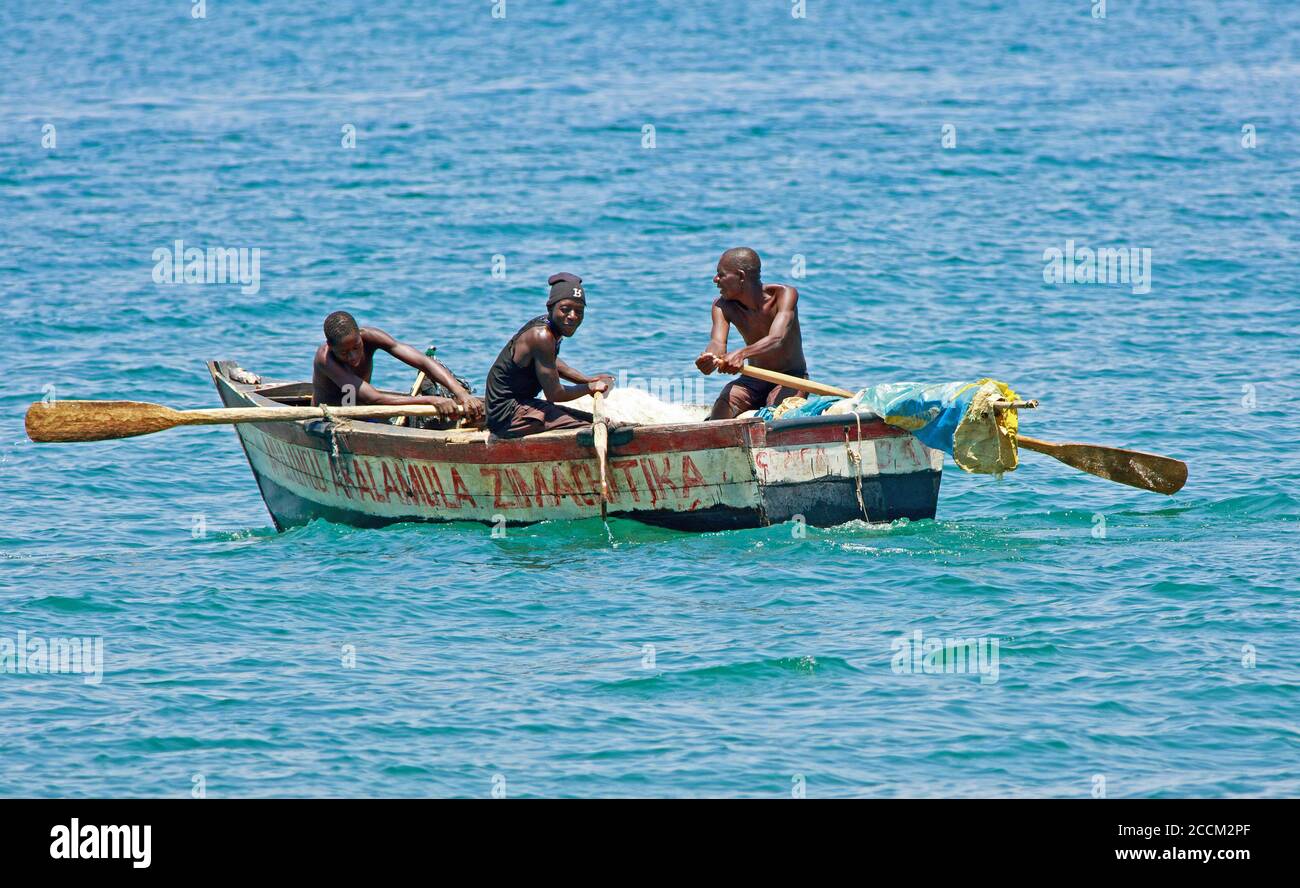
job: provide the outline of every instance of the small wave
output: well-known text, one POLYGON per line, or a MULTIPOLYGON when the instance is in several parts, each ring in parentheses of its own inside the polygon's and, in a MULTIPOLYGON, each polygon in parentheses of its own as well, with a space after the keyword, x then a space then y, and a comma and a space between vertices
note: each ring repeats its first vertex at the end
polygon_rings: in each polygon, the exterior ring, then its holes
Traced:
POLYGON ((616 691, 651 691, 676 688, 705 688, 721 685, 742 684, 798 676, 818 676, 852 674, 860 671, 842 658, 804 655, 796 657, 775 658, 694 668, 677 671, 661 671, 651 676, 625 679, 619 681, 598 683, 597 688, 616 691))
POLYGON ((32 600, 29 605, 32 609, 49 611, 66 614, 117 612, 122 609, 118 605, 102 601, 96 601, 87 597, 77 597, 52 595, 32 600))

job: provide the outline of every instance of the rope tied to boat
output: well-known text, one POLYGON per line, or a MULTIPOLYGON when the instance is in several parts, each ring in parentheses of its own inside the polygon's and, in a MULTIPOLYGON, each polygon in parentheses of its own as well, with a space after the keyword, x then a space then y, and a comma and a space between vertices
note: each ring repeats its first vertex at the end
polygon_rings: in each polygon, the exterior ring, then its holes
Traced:
POLYGON ((865 507, 862 489, 862 445, 861 422, 860 414, 854 411, 854 416, 857 428, 858 449, 856 453, 851 449, 847 428, 844 433, 846 450, 849 461, 855 466, 855 478, 856 498, 864 519, 870 521, 865 507))
POLYGON ((336 433, 339 426, 348 421, 334 413, 330 405, 317 405, 321 411, 323 416, 327 423, 332 458, 336 460, 340 458, 340 450, 336 433))

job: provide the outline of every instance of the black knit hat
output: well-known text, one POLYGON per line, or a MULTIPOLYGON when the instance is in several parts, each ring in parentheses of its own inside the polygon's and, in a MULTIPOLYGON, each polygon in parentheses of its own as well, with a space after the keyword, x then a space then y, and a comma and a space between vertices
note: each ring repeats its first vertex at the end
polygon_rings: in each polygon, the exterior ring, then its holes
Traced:
POLYGON ((581 285, 583 279, 570 273, 558 273, 551 276, 548 280, 550 291, 547 306, 549 308, 562 299, 572 299, 581 303, 585 306, 585 290, 581 285))

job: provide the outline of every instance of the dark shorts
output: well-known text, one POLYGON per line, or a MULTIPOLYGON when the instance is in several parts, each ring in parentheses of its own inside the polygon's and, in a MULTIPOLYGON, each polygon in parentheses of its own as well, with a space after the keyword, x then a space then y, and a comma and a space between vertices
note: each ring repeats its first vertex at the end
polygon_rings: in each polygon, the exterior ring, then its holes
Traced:
MULTIPOLYGON (((741 376, 724 386, 716 404, 726 403, 730 408, 730 415, 733 417, 750 410, 756 410, 765 406, 775 406, 785 399, 799 394, 798 390, 745 376, 741 376)), ((791 374, 807 379, 805 372, 791 374)))
POLYGON ((530 399, 517 402, 512 418, 506 426, 495 425, 491 429, 492 433, 501 438, 518 438, 547 431, 570 429, 590 428, 593 421, 593 414, 538 399, 530 399))

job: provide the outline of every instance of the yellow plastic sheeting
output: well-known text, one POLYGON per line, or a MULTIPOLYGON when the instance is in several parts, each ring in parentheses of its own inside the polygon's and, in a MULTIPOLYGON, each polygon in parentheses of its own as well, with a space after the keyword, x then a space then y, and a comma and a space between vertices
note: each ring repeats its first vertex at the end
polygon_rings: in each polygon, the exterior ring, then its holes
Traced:
POLYGON ((978 380, 978 388, 954 433, 953 442, 953 457, 958 466, 969 472, 985 474, 999 474, 1016 469, 1018 462, 1016 439, 1018 432, 1018 416, 1014 409, 999 411, 993 409, 991 402, 998 399, 1017 400, 1017 395, 1007 384, 991 379, 978 380))

